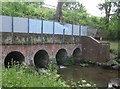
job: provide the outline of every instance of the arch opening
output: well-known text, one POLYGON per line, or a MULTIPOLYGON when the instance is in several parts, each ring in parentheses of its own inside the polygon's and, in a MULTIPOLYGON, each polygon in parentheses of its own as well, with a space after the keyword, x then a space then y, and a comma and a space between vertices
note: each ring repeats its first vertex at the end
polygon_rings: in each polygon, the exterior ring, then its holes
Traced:
POLYGON ((25 58, 23 54, 17 51, 13 51, 13 52, 8 53, 6 57, 5 56, 4 64, 5 68, 10 68, 14 65, 22 64, 23 61, 25 61, 25 58))
POLYGON ((73 57, 75 65, 77 63, 83 62, 82 61, 82 56, 80 48, 76 48, 73 52, 73 57))
POLYGON ((38 68, 47 68, 49 61, 49 57, 48 53, 44 50, 40 50, 35 54, 34 59, 34 63, 37 69, 38 68))
POLYGON ((56 61, 58 65, 63 65, 65 62, 67 58, 67 51, 65 49, 61 49, 57 52, 56 57, 56 61))

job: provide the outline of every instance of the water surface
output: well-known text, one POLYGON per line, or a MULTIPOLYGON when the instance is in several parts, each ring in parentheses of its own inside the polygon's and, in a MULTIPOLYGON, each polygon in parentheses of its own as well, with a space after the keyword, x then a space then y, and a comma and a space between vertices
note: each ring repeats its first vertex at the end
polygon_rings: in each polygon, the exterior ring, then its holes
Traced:
POLYGON ((78 66, 68 66, 65 68, 60 68, 59 67, 58 72, 62 77, 66 82, 67 80, 68 85, 69 84, 69 80, 74 80, 72 81, 78 82, 81 78, 86 80, 87 81, 92 82, 96 84, 97 84, 98 87, 107 87, 108 85, 108 81, 109 83, 111 79, 118 78, 118 72, 117 70, 105 69, 102 68, 97 66, 84 67, 78 66))

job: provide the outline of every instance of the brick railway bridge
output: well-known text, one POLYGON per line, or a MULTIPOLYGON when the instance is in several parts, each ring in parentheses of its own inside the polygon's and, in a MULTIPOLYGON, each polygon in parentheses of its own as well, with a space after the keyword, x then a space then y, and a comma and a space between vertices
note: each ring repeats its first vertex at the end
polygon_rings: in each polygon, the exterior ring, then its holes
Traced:
MULTIPOLYGON (((10 17, 4 17, 8 19, 3 19, 2 26, 3 24, 3 28, 1 28, 0 27, 0 31, 2 29, 2 30, 0 33, 0 39, 2 46, 1 48, 0 46, 0 50, 2 50, 2 52, 0 55, 1 60, 0 62, 2 66, 8 67, 8 64, 11 64, 12 59, 13 61, 24 62, 29 65, 33 65, 37 67, 43 67, 49 63, 51 61, 56 62, 60 65, 60 61, 64 59, 64 60, 68 60, 67 56, 68 57, 72 56, 73 57, 78 57, 78 59, 81 58, 88 59, 92 61, 103 62, 107 61, 109 58, 109 44, 107 43, 102 43, 90 36, 71 35, 61 34, 43 34, 43 32, 39 34, 40 33, 26 33, 14 32, 13 30, 14 24, 18 24, 18 28, 16 29, 22 29, 23 26, 25 21, 28 25, 28 30, 29 28, 29 19, 24 21, 22 22, 21 18, 17 20, 14 21, 12 17, 12 20, 9 20, 10 17), (7 30, 12 29, 12 32, 4 32, 5 28, 7 28, 7 30), (12 23, 7 23, 10 22, 12 23)), ((42 30, 43 28, 43 23, 41 26, 42 30)), ((77 62, 78 62, 77 58, 76 61, 77 62)))
POLYGON ((0 55, 2 59, 2 63, 6 68, 8 65, 8 63, 11 63, 11 60, 19 61, 20 62, 24 61, 29 65, 34 65, 38 67, 42 67, 45 66, 41 64, 48 64, 50 60, 59 63, 60 59, 64 58, 68 56, 75 56, 82 57, 86 59, 88 59, 92 61, 104 62, 108 60, 109 58, 109 44, 103 43, 101 43, 93 38, 93 37, 84 36, 78 37, 80 36, 74 36, 58 35, 53 35, 45 34, 41 36, 40 34, 35 34, 17 33, 13 33, 3 32, 1 38, 2 36, 2 54, 0 55))

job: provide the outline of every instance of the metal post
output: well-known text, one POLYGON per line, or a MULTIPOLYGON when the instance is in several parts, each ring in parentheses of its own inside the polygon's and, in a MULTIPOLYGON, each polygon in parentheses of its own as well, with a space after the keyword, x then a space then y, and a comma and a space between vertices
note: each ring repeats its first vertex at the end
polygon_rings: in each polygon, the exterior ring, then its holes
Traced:
POLYGON ((72 38, 73 36, 73 23, 72 25, 72 38))
POLYGON ((65 38, 64 40, 65 36, 64 38, 65 34, 65 28, 63 28, 63 43, 65 42, 65 38))
POLYGON ((80 36, 81 38, 81 25, 79 25, 79 44, 81 40, 80 36))
POLYGON ((73 23, 72 26, 72 43, 74 43, 73 38, 73 23))
POLYGON ((55 28, 55 22, 53 20, 53 44, 55 40, 54 38, 55 28))
POLYGON ((13 19, 14 20, 12 15, 12 34, 11 32, 12 39, 12 43, 13 45, 14 36, 13 38, 14 27, 14 23, 13 19))
POLYGON ((41 37, 43 43, 43 20, 42 18, 41 29, 41 37))
POLYGON ((29 17, 28 20, 28 38, 27 43, 30 44, 28 43, 32 41, 30 41, 29 32, 29 17))
POLYGON ((28 19, 28 35, 29 33, 29 17, 28 19))
POLYGON ((13 15, 12 18, 12 34, 14 32, 13 21, 13 15))

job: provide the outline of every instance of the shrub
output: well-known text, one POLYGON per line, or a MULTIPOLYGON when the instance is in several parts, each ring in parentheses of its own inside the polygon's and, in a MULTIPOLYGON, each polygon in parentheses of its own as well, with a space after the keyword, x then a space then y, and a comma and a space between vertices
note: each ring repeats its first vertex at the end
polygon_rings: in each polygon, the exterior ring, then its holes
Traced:
POLYGON ((67 83, 63 80, 62 79, 60 76, 59 74, 58 76, 56 69, 55 70, 56 65, 54 64, 55 65, 50 64, 48 68, 50 68, 50 70, 45 73, 41 72, 38 72, 33 69, 28 68, 24 66, 22 66, 18 67, 14 66, 11 68, 3 68, 2 73, 2 85, 3 89, 5 87, 95 87, 96 85, 92 83, 88 82, 86 82, 86 81, 82 79, 81 81, 80 79, 80 84, 76 83, 72 81, 71 82, 71 86, 66 84, 67 83))
POLYGON ((57 79, 59 78, 59 74, 58 76, 57 72, 53 71, 54 72, 49 71, 48 73, 39 73, 36 71, 32 69, 23 67, 17 68, 19 67, 11 67, 13 68, 9 68, 7 69, 3 68, 2 73, 2 86, 5 87, 68 87, 70 86, 66 84, 65 81, 60 80, 62 79, 57 79))

